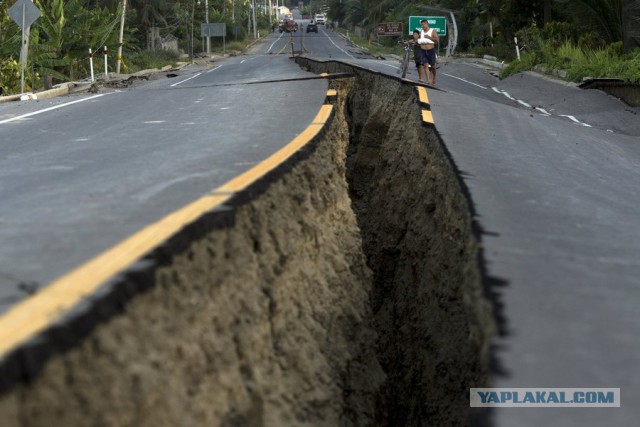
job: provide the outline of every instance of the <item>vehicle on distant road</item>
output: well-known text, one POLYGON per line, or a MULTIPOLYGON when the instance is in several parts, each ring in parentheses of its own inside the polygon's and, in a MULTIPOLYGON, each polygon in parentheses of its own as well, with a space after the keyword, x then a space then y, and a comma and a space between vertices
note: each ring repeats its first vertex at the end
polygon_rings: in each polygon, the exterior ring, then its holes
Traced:
POLYGON ((279 27, 279 31, 280 33, 287 32, 297 32, 298 28, 298 24, 293 19, 289 19, 285 18, 280 24, 279 27))
POLYGON ((318 25, 324 25, 326 22, 326 18, 324 14, 318 14, 315 16, 315 20, 318 25))
POLYGON ((316 21, 312 20, 307 25, 306 29, 306 33, 313 32, 318 33, 318 27, 316 21))

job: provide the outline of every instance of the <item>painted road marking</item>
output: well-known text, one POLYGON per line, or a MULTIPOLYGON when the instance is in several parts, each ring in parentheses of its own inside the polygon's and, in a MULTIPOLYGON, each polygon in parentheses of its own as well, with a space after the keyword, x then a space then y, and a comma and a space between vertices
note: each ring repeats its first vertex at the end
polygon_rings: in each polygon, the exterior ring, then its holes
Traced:
MULTIPOLYGON (((521 100, 514 99, 508 92, 499 89, 495 87, 491 87, 496 93, 501 94, 525 107, 530 109, 534 109, 531 105, 521 100)), ((586 123, 582 122, 572 115, 559 115, 560 117, 564 117, 568 118, 575 123, 585 127, 593 127, 586 123)), ((551 116, 551 113, 540 107, 535 107, 535 111, 536 110, 540 112, 546 116, 551 116)))
POLYGON ((170 87, 174 87, 181 84, 185 82, 193 79, 201 75, 203 73, 198 73, 186 79, 178 82, 171 85, 170 86, 170 87))
POLYGON ((335 89, 331 89, 327 91, 327 97, 333 97, 337 96, 337 91, 335 89))
POLYGON ((222 67, 222 65, 219 65, 207 71, 206 72, 206 73, 210 73, 217 70, 218 69, 222 67))
POLYGON ((327 123, 328 122, 334 108, 330 105, 323 105, 318 113, 314 119, 313 118, 312 124, 319 124, 323 125, 327 123))
MULTIPOLYGON (((386 62, 380 61, 375 63, 380 63, 378 64, 383 65, 396 69, 400 69, 400 67, 395 65, 384 63, 386 62)), ((372 70, 372 71, 377 72, 376 70, 372 70)))
POLYGON ((332 39, 326 32, 325 30, 322 30, 323 34, 327 37, 332 44, 344 53, 350 57, 355 60, 356 58, 352 55, 337 45, 332 39))
POLYGON ((0 317, 0 358, 58 321, 82 301, 94 293, 107 281, 137 261, 204 214, 228 201, 236 191, 240 191, 284 162, 315 137, 331 117, 333 106, 324 105, 310 124, 304 131, 276 153, 239 176, 232 179, 211 193, 170 214, 136 233, 51 283, 40 291, 12 308, 0 317))
POLYGON ((278 151, 268 158, 258 164, 254 167, 231 180, 214 190, 212 194, 224 194, 242 191, 263 176, 286 160, 315 137, 325 125, 331 115, 333 108, 331 105, 323 105, 311 124, 289 144, 278 151))
POLYGON ((244 62, 250 61, 259 57, 255 56, 253 57, 244 59, 239 63, 241 64, 246 63, 244 62))
POLYGON ((483 86, 473 82, 467 80, 456 76, 450 75, 452 74, 442 73, 445 75, 472 85, 479 87, 483 89, 487 89, 487 87, 483 86))
POLYGON ((427 92, 425 87, 419 86, 417 88, 419 101, 420 103, 425 105, 426 106, 430 106, 430 105, 427 92))
POLYGON ((592 126, 586 123, 579 121, 578 119, 571 115, 559 115, 562 117, 566 117, 576 123, 586 127, 592 127, 592 126))
POLYGON ((512 97, 509 93, 505 91, 501 91, 501 93, 509 99, 515 101, 516 101, 516 99, 512 97))
POLYGON ((284 33, 285 32, 281 33, 279 37, 273 42, 269 48, 265 53, 266 54, 268 54, 276 43, 281 39, 284 34, 284 33))
POLYGON ((107 95, 108 94, 101 94, 95 95, 90 97, 81 99, 50 107, 37 111, 25 114, 8 119, 0 121, 0 124, 2 124, 20 120, 29 117, 40 114, 46 112, 61 108, 74 104, 90 100, 107 95))
POLYGON ((422 111, 422 119, 423 123, 430 125, 435 125, 433 117, 431 111, 424 109, 422 111))
POLYGON ((194 221, 204 213, 225 202, 231 196, 211 195, 200 199, 145 228, 108 250, 55 281, 48 286, 11 309, 0 318, 0 355, 4 355, 46 328, 59 319, 67 312, 98 289, 106 281, 142 257, 154 248, 161 244, 170 236, 176 233, 189 223, 194 221))

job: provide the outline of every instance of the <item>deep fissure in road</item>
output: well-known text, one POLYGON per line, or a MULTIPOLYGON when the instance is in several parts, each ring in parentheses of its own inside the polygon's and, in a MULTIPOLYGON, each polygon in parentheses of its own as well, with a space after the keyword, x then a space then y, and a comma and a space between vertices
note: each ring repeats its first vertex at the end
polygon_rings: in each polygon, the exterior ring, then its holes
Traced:
POLYGON ((467 198, 435 130, 422 126, 414 89, 397 80, 336 63, 300 62, 313 72, 349 72, 355 77, 332 80, 330 85, 338 91, 334 116, 320 138, 304 149, 303 155, 233 204, 233 210, 205 217, 162 248, 151 274, 128 275, 122 280, 131 295, 118 314, 107 319, 73 348, 49 359, 38 376, 16 385, 0 397, 3 426, 49 426, 52 420, 64 426, 103 425, 167 426, 404 425, 465 425, 468 421, 468 387, 487 385, 488 342, 493 327, 488 303, 482 298, 478 251, 467 198), (143 292, 133 293, 137 281, 151 278, 154 284, 142 283, 143 292))
MULTIPOLYGON (((352 82, 334 81, 344 95, 344 104, 339 106, 339 115, 344 117, 349 127, 347 177, 352 205, 357 217, 368 265, 374 274, 370 299, 377 335, 377 356, 387 379, 379 391, 375 425, 466 425, 469 420, 468 388, 487 384, 488 339, 493 328, 489 307, 481 294, 477 239, 473 233, 469 205, 453 167, 435 131, 421 127, 415 93, 412 88, 387 77, 352 69, 356 76, 352 82)), ((306 66, 316 72, 339 72, 343 66, 338 64, 315 64, 307 61, 306 66)))

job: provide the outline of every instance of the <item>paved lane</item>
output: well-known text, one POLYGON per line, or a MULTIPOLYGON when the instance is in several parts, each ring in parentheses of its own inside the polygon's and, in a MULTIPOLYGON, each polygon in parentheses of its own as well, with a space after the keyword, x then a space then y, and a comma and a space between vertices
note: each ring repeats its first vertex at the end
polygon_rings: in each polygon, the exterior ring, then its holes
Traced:
POLYGON ((188 67, 173 78, 164 77, 134 90, 111 92, 95 97, 64 97, 53 101, 0 107, 0 145, 4 154, 0 159, 0 271, 0 312, 25 297, 27 289, 44 285, 150 223, 203 195, 275 152, 307 127, 324 101, 327 85, 323 79, 274 82, 279 79, 303 79, 316 76, 302 71, 286 57, 237 57, 209 67, 188 67), (23 118, 19 115, 40 111, 46 106, 59 108, 23 118), (87 101, 64 105, 80 99, 87 101))
MULTIPOLYGON (((428 90, 436 125, 463 176, 475 205, 479 222, 484 230, 483 243, 487 272, 499 305, 502 334, 495 342, 500 375, 495 378, 494 387, 621 387, 623 402, 640 401, 640 378, 636 373, 640 358, 640 346, 635 331, 640 319, 637 303, 640 299, 640 176, 640 153, 633 110, 599 91, 587 91, 532 75, 526 75, 498 81, 471 65, 452 64, 444 67, 450 76, 443 75, 438 85, 446 90, 428 90), (569 119, 573 114, 582 122, 591 122, 591 128, 569 119)), ((587 426, 635 424, 640 414, 635 406, 623 404, 621 409, 501 409, 493 412, 494 426, 578 425, 587 426)))
MULTIPOLYGON (((254 48, 250 53, 273 55, 291 55, 291 43, 293 42, 293 49, 296 55, 300 54, 318 59, 338 59, 348 61, 354 61, 365 58, 372 58, 368 54, 353 46, 338 33, 330 30, 323 25, 318 25, 318 33, 308 33, 304 30, 293 33, 282 33, 276 32, 269 35, 254 48)), ((309 20, 299 20, 297 21, 304 29, 308 25, 309 20)))

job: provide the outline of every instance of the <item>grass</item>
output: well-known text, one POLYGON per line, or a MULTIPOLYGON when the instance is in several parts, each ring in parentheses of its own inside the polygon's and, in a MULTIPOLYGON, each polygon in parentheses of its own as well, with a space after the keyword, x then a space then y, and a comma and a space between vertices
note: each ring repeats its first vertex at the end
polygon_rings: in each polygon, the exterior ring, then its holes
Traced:
POLYGON ((599 78, 619 78, 631 83, 640 83, 640 47, 625 55, 621 53, 621 45, 616 43, 597 49, 584 48, 567 41, 556 47, 550 42, 541 41, 537 51, 523 54, 520 60, 514 60, 502 71, 502 77, 506 77, 522 71, 533 69, 537 64, 547 69, 562 70, 566 72, 566 81, 580 82, 584 77, 599 78))
POLYGON ((127 54, 123 54, 123 59, 126 65, 125 73, 132 73, 143 70, 161 68, 167 65, 171 65, 175 66, 179 59, 179 54, 173 51, 161 50, 155 50, 151 51, 145 50, 146 51, 132 52, 127 54))

